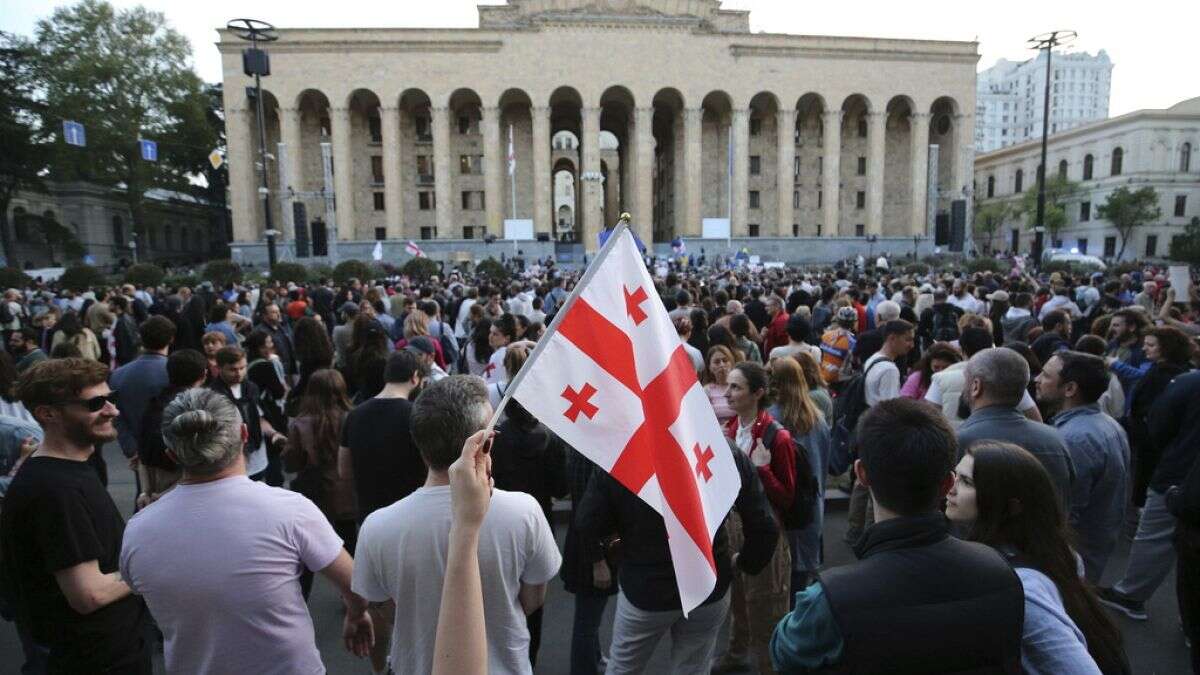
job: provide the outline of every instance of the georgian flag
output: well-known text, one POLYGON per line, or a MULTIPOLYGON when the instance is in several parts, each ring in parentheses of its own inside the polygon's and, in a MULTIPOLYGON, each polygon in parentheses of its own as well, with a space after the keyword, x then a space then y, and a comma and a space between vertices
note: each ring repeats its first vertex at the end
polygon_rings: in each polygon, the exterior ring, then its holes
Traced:
POLYGON ((513 397, 550 429, 660 513, 664 519, 684 615, 709 597, 718 577, 712 550, 713 539, 741 488, 740 477, 717 418, 640 257, 632 231, 622 228, 617 241, 593 263, 597 268, 526 365, 520 381, 514 381, 513 397))
POLYGON ((409 240, 405 248, 406 253, 415 257, 424 257, 425 253, 423 251, 413 240, 409 240))

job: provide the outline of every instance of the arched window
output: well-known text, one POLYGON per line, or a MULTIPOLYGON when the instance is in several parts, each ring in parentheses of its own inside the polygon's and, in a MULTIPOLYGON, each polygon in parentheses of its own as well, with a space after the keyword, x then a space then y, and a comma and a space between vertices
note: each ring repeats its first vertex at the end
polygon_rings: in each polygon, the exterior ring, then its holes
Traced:
POLYGON ((1023 190, 1023 169, 1018 169, 1015 174, 1014 183, 1014 193, 1021 193, 1023 190))
POLYGON ((28 232, 26 218, 26 210, 22 207, 16 207, 13 211, 12 221, 14 233, 17 240, 25 240, 28 236, 28 232))
POLYGON ((1190 166, 1192 150, 1192 146, 1190 142, 1185 142, 1182 147, 1180 158, 1180 172, 1187 173, 1190 171, 1190 166))
POLYGON ((1058 174, 1060 178, 1064 180, 1068 178, 1068 163, 1065 159, 1060 161, 1058 168, 1058 174))
POLYGON ((989 175, 987 179, 987 197, 990 198, 994 196, 995 184, 995 179, 994 175, 989 175))
POLYGON ((1122 174, 1123 160, 1123 150, 1121 147, 1117 147, 1112 152, 1110 176, 1118 176, 1122 174))
POLYGON ((119 216, 112 216, 112 235, 114 246, 119 247, 124 247, 126 244, 122 218, 119 216))
POLYGON ((1085 156, 1083 166, 1083 174, 1082 176, 1083 180, 1091 180, 1093 176, 1093 168, 1094 160, 1093 155, 1089 154, 1085 156))

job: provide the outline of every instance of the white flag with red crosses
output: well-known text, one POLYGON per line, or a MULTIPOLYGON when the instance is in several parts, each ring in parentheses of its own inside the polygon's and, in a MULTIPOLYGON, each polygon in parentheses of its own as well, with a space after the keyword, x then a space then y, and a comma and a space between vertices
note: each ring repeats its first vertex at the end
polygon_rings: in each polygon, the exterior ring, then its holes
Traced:
POLYGON ((539 420, 661 514, 664 519, 684 615, 711 595, 717 575, 712 545, 716 532, 735 500, 741 485, 736 465, 710 403, 637 250, 633 235, 624 228, 613 246, 593 264, 598 266, 580 293, 563 309, 564 315, 540 346, 511 395, 539 420))

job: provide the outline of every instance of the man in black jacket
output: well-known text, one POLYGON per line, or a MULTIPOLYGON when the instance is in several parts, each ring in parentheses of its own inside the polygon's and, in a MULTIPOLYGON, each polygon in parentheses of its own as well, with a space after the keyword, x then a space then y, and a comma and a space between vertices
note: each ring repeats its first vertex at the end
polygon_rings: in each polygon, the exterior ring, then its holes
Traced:
POLYGON ((952 465, 958 451, 953 430, 937 411, 918 401, 900 398, 878 403, 863 415, 858 427, 859 458, 853 466, 858 480, 871 491, 876 521, 854 546, 859 562, 825 571, 818 581, 796 596, 795 609, 780 622, 770 644, 775 670, 790 673, 820 672, 828 669, 856 673, 1019 673, 1024 600, 1021 582, 1002 555, 988 546, 952 538, 939 505, 953 483, 952 465))
POLYGON ((115 343, 115 359, 118 366, 124 365, 134 360, 139 355, 140 339, 138 331, 138 326, 130 314, 130 304, 128 299, 120 295, 114 295, 108 302, 110 311, 117 317, 112 329, 115 343))
MULTIPOLYGON (((1162 457, 1151 478, 1145 501, 1129 556, 1127 569, 1121 579, 1110 588, 1103 588, 1098 591, 1101 602, 1135 620, 1147 620, 1145 603, 1153 595, 1175 565, 1175 551, 1173 547, 1176 519, 1168 507, 1167 494, 1171 486, 1181 485, 1188 478, 1200 450, 1200 422, 1194 412, 1200 407, 1200 372, 1193 372, 1175 377, 1155 402, 1148 417, 1150 435, 1155 445, 1163 449, 1162 457)), ((1185 514, 1184 504, 1177 496, 1175 510, 1185 514)), ((1186 574, 1179 578, 1186 584, 1186 574)))
MULTIPOLYGON (((1167 490, 1166 501, 1168 508, 1177 519, 1175 545, 1179 561, 1176 580, 1181 619, 1185 634, 1190 641, 1193 672, 1200 672, 1200 464, 1192 461, 1190 469, 1180 484, 1167 490)), ((1174 428, 1172 449, 1194 457, 1200 445, 1200 421, 1196 416, 1174 415, 1170 420, 1160 420, 1162 427, 1174 428)), ((1196 410, 1200 403, 1200 372, 1178 378, 1172 406, 1188 406, 1186 410, 1196 410)))
POLYGON ((740 551, 730 551, 729 537, 723 524, 713 543, 713 554, 717 564, 717 583, 710 597, 684 619, 663 518, 653 508, 606 473, 595 474, 575 517, 580 536, 599 539, 616 530, 621 540, 621 565, 618 577, 620 589, 607 674, 642 673, 663 634, 672 633, 672 674, 707 673, 721 626, 729 609, 728 590, 735 567, 752 576, 763 570, 772 556, 780 534, 756 471, 748 457, 731 444, 727 446, 737 465, 742 485, 733 507, 742 519, 744 543, 740 551))

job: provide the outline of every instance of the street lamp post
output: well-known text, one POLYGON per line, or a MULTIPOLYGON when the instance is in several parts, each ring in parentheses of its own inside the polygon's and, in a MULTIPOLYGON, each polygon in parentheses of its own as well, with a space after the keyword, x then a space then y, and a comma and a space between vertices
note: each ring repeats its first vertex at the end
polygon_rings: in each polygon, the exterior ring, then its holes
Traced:
POLYGON ((261 167, 261 184, 259 191, 262 197, 264 212, 264 232, 267 242, 269 267, 273 268, 277 260, 276 243, 276 231, 273 227, 268 180, 266 135, 261 84, 261 77, 270 75, 269 59, 266 52, 258 47, 258 42, 270 42, 279 39, 273 25, 262 21, 253 19, 234 19, 227 24, 227 28, 240 38, 251 42, 251 47, 243 51, 243 70, 246 75, 254 75, 254 95, 261 167))
POLYGON ((1044 51, 1046 55, 1046 76, 1044 90, 1042 139, 1041 144, 1041 167, 1038 172, 1038 194, 1035 227, 1035 238, 1033 248, 1033 264, 1040 269, 1044 243, 1045 221, 1045 190, 1049 120, 1049 103, 1050 97, 1052 52, 1054 47, 1068 44, 1074 40, 1078 33, 1071 30, 1057 30, 1030 38, 1027 42, 1029 48, 1044 51))

